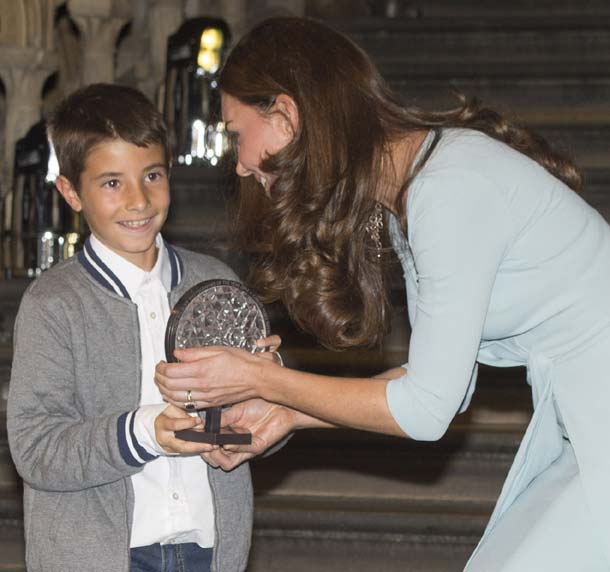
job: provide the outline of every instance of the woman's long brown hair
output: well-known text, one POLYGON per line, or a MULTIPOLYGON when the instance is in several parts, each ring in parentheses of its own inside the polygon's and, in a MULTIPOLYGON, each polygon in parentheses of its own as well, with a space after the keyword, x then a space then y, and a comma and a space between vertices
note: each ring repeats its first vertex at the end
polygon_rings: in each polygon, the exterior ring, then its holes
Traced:
MULTIPOLYGON (((580 175, 574 166, 539 137, 506 121, 500 114, 464 97, 457 108, 446 112, 430 112, 403 106, 389 89, 368 56, 348 38, 316 21, 297 18, 270 18, 243 37, 230 54, 220 76, 220 89, 263 114, 272 113, 276 95, 287 94, 295 101, 299 112, 299 129, 293 141, 281 151, 264 159, 260 169, 275 176, 268 201, 253 177, 242 180, 236 222, 238 245, 256 255, 249 281, 265 302, 282 300, 296 324, 332 349, 378 345, 389 327, 389 303, 382 262, 365 228, 383 186, 381 161, 391 144, 410 132, 435 129, 432 151, 444 127, 464 127, 479 130, 531 157, 575 190, 581 187, 580 175)), ((403 217, 407 187, 424 163, 420 163, 403 185, 394 209, 403 217)))

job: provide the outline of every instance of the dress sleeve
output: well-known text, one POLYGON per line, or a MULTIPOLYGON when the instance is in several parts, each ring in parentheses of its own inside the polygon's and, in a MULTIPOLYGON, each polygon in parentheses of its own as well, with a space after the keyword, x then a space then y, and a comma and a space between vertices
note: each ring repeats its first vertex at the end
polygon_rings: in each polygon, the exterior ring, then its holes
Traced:
POLYGON ((416 272, 418 293, 410 343, 408 369, 405 375, 390 382, 387 387, 387 402, 392 415, 406 434, 417 440, 437 440, 442 436, 463 402, 469 399, 476 376, 476 359, 496 275, 510 243, 511 227, 507 206, 501 193, 486 179, 474 172, 460 169, 439 169, 414 190, 415 195, 409 202, 409 234, 416 272))

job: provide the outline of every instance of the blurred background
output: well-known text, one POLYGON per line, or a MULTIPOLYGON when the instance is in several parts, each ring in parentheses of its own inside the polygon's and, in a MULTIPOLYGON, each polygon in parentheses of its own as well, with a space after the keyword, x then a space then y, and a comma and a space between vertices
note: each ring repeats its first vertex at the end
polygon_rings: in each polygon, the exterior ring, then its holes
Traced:
MULTIPOLYGON (((512 119, 536 130, 573 157, 586 176, 584 197, 610 221, 610 2, 604 0, 71 0, 0 0, 0 571, 25 571, 20 480, 12 465, 6 439, 5 415, 12 351, 12 328, 20 297, 28 283, 47 268, 77 251, 88 231, 81 220, 66 209, 52 183, 58 171, 45 134, 45 116, 65 95, 90 82, 113 82, 140 88, 165 114, 174 148, 173 205, 163 234, 176 244, 221 257, 245 279, 249 261, 230 248, 230 203, 235 191, 231 160, 218 107, 217 73, 228 50, 248 28, 271 15, 297 15, 320 19, 346 33, 367 50, 404 101, 428 108, 452 107, 455 88, 502 110, 512 119)), ((354 571, 449 572, 461 570, 481 534, 530 416, 529 392, 523 369, 493 370, 481 367, 478 390, 469 411, 456 419, 446 436, 438 443, 417 443, 347 430, 302 432, 275 456, 252 463, 256 497, 255 527, 249 572, 354 571)), ((381 349, 331 353, 297 331, 279 305, 270 306, 273 327, 283 338, 286 365, 337 375, 366 376, 407 361, 409 329, 400 271, 395 269, 393 329, 381 349)))

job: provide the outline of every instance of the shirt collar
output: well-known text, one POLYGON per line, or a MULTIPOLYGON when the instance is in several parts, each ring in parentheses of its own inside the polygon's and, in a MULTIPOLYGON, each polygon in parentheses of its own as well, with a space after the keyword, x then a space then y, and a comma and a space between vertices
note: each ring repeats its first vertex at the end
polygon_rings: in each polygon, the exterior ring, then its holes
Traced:
POLYGON ((165 241, 159 232, 155 240, 158 251, 157 259, 154 267, 150 272, 146 272, 128 261, 110 249, 93 234, 86 241, 83 249, 78 255, 78 259, 92 277, 102 285, 120 296, 132 300, 135 294, 146 279, 158 278, 169 292, 181 281, 183 267, 180 258, 174 249, 165 241))

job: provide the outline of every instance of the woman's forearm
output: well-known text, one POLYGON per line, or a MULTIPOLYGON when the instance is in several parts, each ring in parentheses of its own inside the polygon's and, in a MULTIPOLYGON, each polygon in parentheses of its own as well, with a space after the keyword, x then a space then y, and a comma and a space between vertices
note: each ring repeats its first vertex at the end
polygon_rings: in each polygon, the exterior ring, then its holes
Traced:
POLYGON ((386 385, 389 379, 400 375, 398 370, 391 370, 393 375, 382 378, 351 378, 323 376, 280 367, 268 362, 262 362, 260 373, 260 395, 266 400, 282 404, 297 410, 302 414, 297 419, 298 428, 328 427, 335 425, 402 436, 406 435, 395 422, 389 410, 386 399, 386 385))

